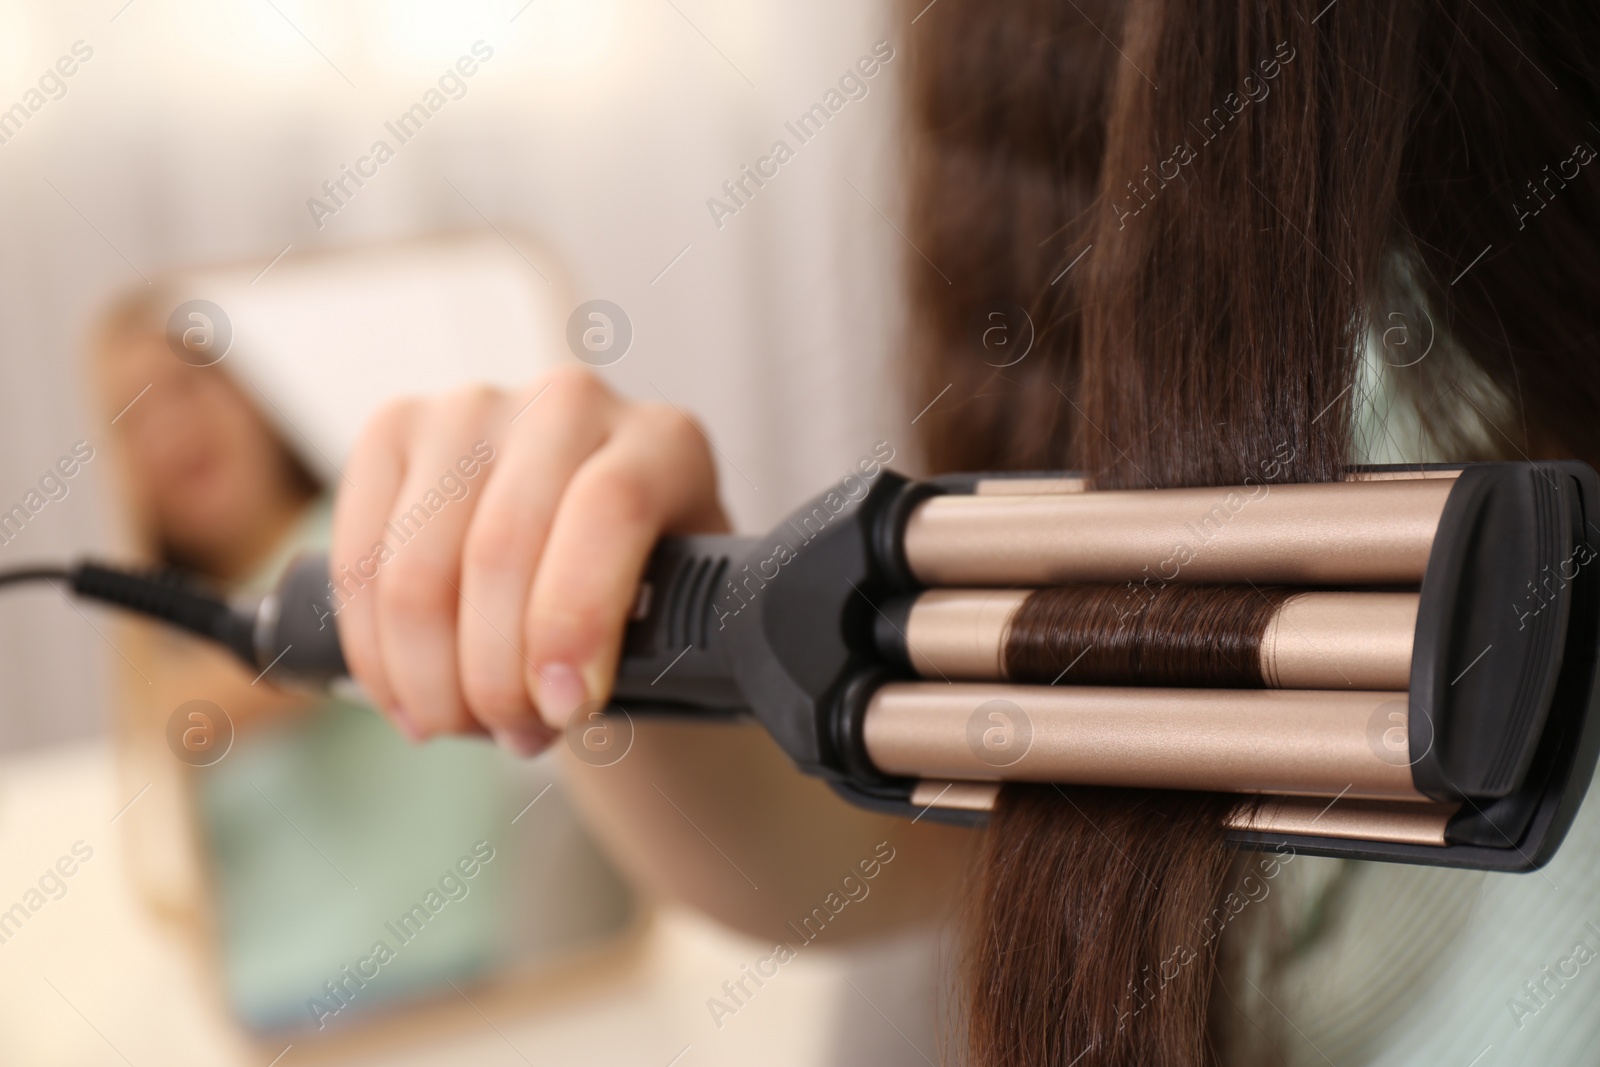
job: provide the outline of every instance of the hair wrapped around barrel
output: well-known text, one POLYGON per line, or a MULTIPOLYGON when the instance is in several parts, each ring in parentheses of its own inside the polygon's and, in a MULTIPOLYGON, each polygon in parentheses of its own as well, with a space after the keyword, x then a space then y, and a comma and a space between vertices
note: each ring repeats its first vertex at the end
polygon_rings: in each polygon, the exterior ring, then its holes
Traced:
POLYGON ((874 630, 879 652, 923 680, 890 682, 873 693, 860 733, 872 764, 885 774, 920 778, 914 799, 937 806, 987 809, 1001 780, 1148 787, 1263 795, 1273 798, 1240 811, 1238 828, 1439 846, 1495 828, 1454 819, 1461 807, 1516 793, 1531 764, 1556 683, 1575 567, 1551 566, 1584 546, 1576 486, 1568 492, 1557 472, 1484 465, 1463 470, 1362 474, 1340 483, 1096 492, 1077 479, 986 480, 921 503, 904 524, 905 562, 925 588, 887 603, 874 630), (1537 595, 1543 576, 1550 596, 1519 615, 1512 574, 1537 595), (1472 685, 1454 687, 1477 666, 1472 685))

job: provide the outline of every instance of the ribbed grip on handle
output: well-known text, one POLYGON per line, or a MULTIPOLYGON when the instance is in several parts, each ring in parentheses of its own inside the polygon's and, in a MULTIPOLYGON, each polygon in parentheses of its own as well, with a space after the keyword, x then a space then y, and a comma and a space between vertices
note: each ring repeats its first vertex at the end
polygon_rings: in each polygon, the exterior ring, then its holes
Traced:
POLYGON ((730 536, 690 536, 660 540, 643 574, 633 615, 627 627, 614 691, 616 701, 628 708, 716 714, 741 710, 745 702, 736 684, 725 638, 728 624, 741 613, 757 587, 747 590, 739 584, 753 540, 730 536))

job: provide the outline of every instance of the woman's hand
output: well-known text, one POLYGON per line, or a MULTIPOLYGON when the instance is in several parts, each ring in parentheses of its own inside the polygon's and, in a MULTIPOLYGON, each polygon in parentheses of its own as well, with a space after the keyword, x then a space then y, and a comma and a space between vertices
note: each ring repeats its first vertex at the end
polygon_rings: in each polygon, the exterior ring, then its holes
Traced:
POLYGON ((341 644, 353 677, 413 740, 443 733, 486 730, 506 747, 527 756, 545 747, 577 705, 609 695, 623 631, 647 557, 661 534, 725 531, 708 442, 696 424, 673 407, 625 402, 586 370, 561 367, 515 393, 480 387, 438 398, 408 399, 389 404, 365 428, 347 469, 335 511, 330 565, 341 644))

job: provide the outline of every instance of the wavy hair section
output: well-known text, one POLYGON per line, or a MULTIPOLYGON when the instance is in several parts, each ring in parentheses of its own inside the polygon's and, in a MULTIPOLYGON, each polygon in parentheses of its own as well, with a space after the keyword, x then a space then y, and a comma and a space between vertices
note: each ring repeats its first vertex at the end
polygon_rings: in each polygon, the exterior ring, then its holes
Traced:
MULTIPOLYGON (((1333 480, 1387 428, 1357 425, 1379 354, 1382 387, 1414 406, 1423 435, 1441 458, 1573 456, 1600 464, 1600 297, 1600 142, 1597 8, 1574 0, 1532 5, 1500 0, 1403 0, 1381 5, 1327 4, 1325 0, 1016 0, 945 0, 930 9, 910 4, 911 241, 927 256, 906 259, 913 312, 908 364, 914 397, 951 396, 917 423, 932 470, 1082 469, 1100 489, 1237 484, 1280 451, 1296 456, 1285 480, 1333 480), (1020 361, 984 343, 997 308, 1024 311, 1033 345, 1020 361)), ((1163 966, 1171 937, 1206 921, 1233 869, 1222 826, 1233 799, 1166 793, 1008 786, 990 828, 975 892, 966 978, 971 1062, 984 1066, 1265 1063, 1271 1051, 1234 1007, 1250 1001, 1235 962, 1251 955, 1239 931, 1205 941, 1160 995, 1129 1016, 1129 981, 1163 966)), ((1020 635, 1051 660, 1051 636, 1020 635)))

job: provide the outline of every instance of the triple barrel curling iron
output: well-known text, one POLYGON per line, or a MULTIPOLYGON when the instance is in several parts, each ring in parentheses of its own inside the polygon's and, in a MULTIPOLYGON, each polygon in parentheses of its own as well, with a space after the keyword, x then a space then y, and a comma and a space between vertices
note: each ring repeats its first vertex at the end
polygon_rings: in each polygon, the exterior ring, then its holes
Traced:
MULTIPOLYGON (((819 496, 765 537, 699 536, 663 539, 646 567, 609 710, 718 719, 753 715, 799 767, 866 809, 975 825, 985 819, 1003 781, 1184 789, 1260 796, 1234 816, 1230 837, 1241 847, 1502 871, 1534 870, 1553 856, 1580 807, 1600 754, 1596 675, 1600 630, 1600 572, 1590 534, 1600 535, 1600 479, 1585 463, 1544 462, 1361 468, 1342 482, 1097 492, 1072 475, 977 475, 913 481, 884 470, 862 492, 819 496)), ((273 680, 327 682, 343 674, 324 557, 301 557, 270 596, 232 605, 178 579, 134 575, 87 564, 65 573, 78 593, 145 612, 217 640, 273 680)))

